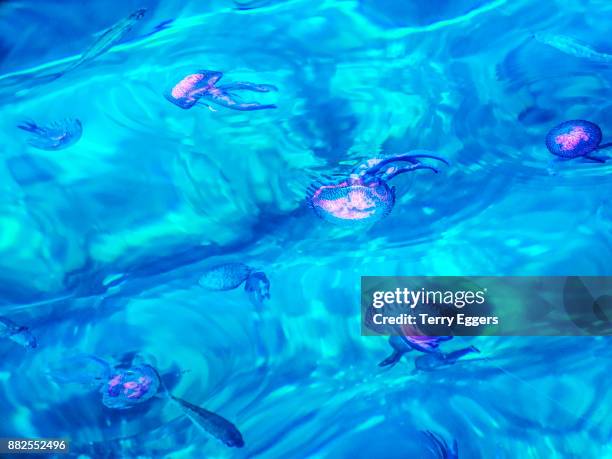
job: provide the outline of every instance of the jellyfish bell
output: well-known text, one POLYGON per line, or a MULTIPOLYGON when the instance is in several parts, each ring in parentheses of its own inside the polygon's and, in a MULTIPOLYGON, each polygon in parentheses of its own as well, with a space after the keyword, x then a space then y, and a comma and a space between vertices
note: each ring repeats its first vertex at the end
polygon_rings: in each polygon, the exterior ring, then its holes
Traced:
POLYGON ((160 384, 160 379, 155 369, 148 365, 139 365, 124 369, 115 368, 101 388, 103 404, 109 408, 122 410, 131 408, 152 398, 157 394, 160 384))
POLYGON ((358 177, 353 174, 350 178, 333 184, 321 184, 313 185, 309 190, 308 204, 321 219, 336 224, 349 226, 373 223, 382 219, 390 213, 395 203, 395 190, 384 181, 376 178, 366 179, 362 177, 358 177))
POLYGON ((401 174, 422 169, 426 169, 438 174, 438 168, 422 163, 420 159, 433 159, 448 165, 447 161, 428 152, 414 151, 409 153, 392 155, 382 158, 372 158, 365 161, 353 170, 348 177, 311 186, 308 191, 307 203, 320 218, 334 224, 349 226, 372 224, 386 217, 393 209, 396 199, 395 188, 388 185, 388 181, 401 174), (393 163, 404 163, 401 166, 393 163))
POLYGON ((602 132, 599 126, 589 121, 583 120, 568 120, 552 128, 548 133, 546 137, 546 145, 549 151, 554 155, 564 159, 570 159, 580 157, 588 157, 589 154, 599 149, 602 138, 602 132))
POLYGON ((240 285, 248 278, 252 271, 250 267, 243 263, 225 263, 223 264, 213 266, 204 271, 198 282, 200 286, 208 290, 215 291, 220 291, 231 290, 238 287, 240 285))
POLYGON ((188 109, 192 107, 209 91, 210 91, 223 75, 221 72, 206 70, 198 70, 193 73, 185 76, 164 94, 167 100, 184 109, 188 109))

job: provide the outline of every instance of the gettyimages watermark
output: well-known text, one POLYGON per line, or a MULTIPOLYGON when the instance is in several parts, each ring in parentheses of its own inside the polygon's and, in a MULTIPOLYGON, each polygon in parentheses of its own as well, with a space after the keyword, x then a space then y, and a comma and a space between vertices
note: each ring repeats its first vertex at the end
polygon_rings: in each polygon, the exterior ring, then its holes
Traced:
POLYGON ((361 277, 362 335, 372 335, 479 336, 577 336, 590 335, 607 336, 612 335, 612 277, 590 277, 568 276, 542 277, 500 277, 424 276, 420 277, 361 277))

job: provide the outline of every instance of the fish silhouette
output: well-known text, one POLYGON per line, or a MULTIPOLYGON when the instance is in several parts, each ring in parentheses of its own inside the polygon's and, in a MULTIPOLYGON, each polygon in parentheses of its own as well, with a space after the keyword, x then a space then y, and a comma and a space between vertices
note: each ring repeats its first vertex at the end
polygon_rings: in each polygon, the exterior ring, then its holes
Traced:
POLYGON ((228 446, 241 448, 245 445, 242 435, 236 426, 226 419, 219 415, 174 396, 170 394, 170 399, 177 404, 185 416, 187 416, 197 427, 213 436, 228 446))
POLYGON ((205 409, 173 395, 167 387, 158 372, 154 367, 150 367, 156 374, 161 387, 168 398, 178 406, 183 414, 195 425, 200 429, 222 442, 229 447, 233 447, 242 448, 245 443, 241 433, 235 425, 220 415, 205 409))
POLYGON ((132 13, 128 17, 121 20, 100 34, 98 38, 81 56, 76 62, 60 73, 55 76, 58 78, 88 62, 93 60, 106 52, 112 47, 124 38, 127 33, 133 28, 138 21, 144 17, 146 9, 142 8, 132 13))
POLYGON ((566 54, 596 62, 612 64, 612 55, 599 52, 580 42, 571 37, 568 36, 552 34, 544 32, 535 33, 533 37, 539 42, 554 48, 566 54))

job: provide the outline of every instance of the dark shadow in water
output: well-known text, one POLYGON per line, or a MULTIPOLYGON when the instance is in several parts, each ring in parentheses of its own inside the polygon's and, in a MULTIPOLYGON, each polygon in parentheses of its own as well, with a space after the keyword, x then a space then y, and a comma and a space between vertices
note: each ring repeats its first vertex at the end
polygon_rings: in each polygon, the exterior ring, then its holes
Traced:
POLYGON ((564 287, 563 295, 564 307, 570 320, 580 329, 592 335, 600 335, 610 331, 612 323, 609 319, 612 302, 612 297, 609 295, 603 295, 595 299, 578 275, 567 277, 564 287))

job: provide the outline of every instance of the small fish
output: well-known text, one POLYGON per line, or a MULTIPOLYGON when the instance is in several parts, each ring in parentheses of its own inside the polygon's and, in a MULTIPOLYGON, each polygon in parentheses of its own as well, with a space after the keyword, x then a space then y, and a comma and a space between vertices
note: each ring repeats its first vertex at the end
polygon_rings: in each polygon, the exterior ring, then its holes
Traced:
POLYGON ((0 317, 0 338, 7 338, 24 347, 32 349, 37 347, 37 341, 33 334, 30 331, 28 327, 22 326, 5 317, 0 317))
POLYGON ((160 388, 162 389, 163 397, 177 404, 184 415, 199 428, 222 442, 229 447, 235 447, 240 448, 244 446, 244 440, 241 433, 235 425, 221 416, 184 400, 173 395, 165 384, 158 371, 153 366, 148 366, 151 371, 155 374, 160 388))
POLYGON ((571 37, 540 32, 535 34, 534 37, 537 41, 552 47, 566 54, 573 56, 590 60, 595 62, 606 63, 612 63, 612 55, 596 51, 585 44, 579 42, 571 37))
POLYGON ((142 8, 132 13, 126 18, 121 20, 102 33, 99 37, 81 56, 79 60, 62 72, 59 76, 71 71, 85 63, 93 60, 106 52, 113 46, 123 39, 127 33, 131 30, 138 21, 144 17, 146 9, 142 8))
POLYGON ((53 122, 45 126, 38 125, 34 122, 30 121, 25 122, 17 127, 25 131, 32 133, 32 135, 28 142, 33 147, 44 150, 58 150, 66 148, 74 144, 81 138, 83 129, 80 120, 71 118, 67 118, 60 121, 53 122))
POLYGON ((221 416, 185 401, 170 394, 170 398, 178 405, 183 413, 198 427, 211 435, 230 447, 235 447, 240 448, 245 445, 242 435, 235 425, 221 416))

